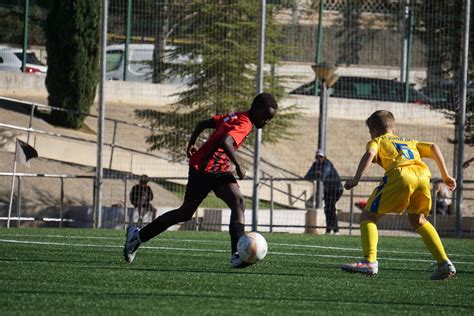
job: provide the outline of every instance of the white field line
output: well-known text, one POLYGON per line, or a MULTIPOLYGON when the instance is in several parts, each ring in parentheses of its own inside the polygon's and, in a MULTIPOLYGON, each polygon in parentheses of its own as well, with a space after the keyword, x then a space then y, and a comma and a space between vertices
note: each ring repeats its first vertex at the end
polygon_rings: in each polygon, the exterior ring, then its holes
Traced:
MULTIPOLYGON (((125 240, 121 237, 112 237, 90 236, 82 236, 60 235, 54 235, 20 234, 0 234, 0 236, 7 237, 44 237, 49 238, 72 239, 82 239, 105 240, 125 240)), ((269 243, 270 247, 274 245, 279 246, 295 248, 322 249, 333 250, 337 250, 352 251, 361 252, 361 248, 335 247, 330 246, 312 245, 297 244, 279 243, 269 243)), ((216 240, 192 239, 184 239, 162 238, 158 239, 164 241, 169 241, 193 243, 205 243, 209 244, 228 243, 228 241, 216 240)), ((425 255, 430 256, 429 252, 423 253, 418 252, 420 251, 410 251, 388 250, 384 250, 378 249, 378 253, 402 254, 421 255, 425 255)), ((461 256, 466 257, 474 257, 474 254, 458 254, 448 253, 449 256, 453 257, 457 257, 461 256)), ((142 246, 142 248, 146 248, 146 246, 142 246)))
MULTIPOLYGON (((115 245, 89 244, 60 243, 53 242, 31 241, 10 240, 6 239, 0 239, 0 242, 7 243, 32 244, 37 245, 52 245, 57 246, 80 247, 105 248, 123 248, 123 246, 115 245)), ((141 246, 142 249, 161 250, 183 251, 190 252, 199 252, 222 253, 228 252, 228 250, 214 249, 201 249, 177 247, 161 247, 141 246)), ((286 252, 268 252, 272 255, 293 256, 313 257, 334 258, 348 258, 359 259, 361 256, 335 255, 307 254, 300 253, 286 252)), ((427 262, 432 263, 434 260, 422 259, 392 258, 385 257, 379 257, 380 260, 395 261, 427 262)), ((474 265, 474 262, 454 261, 453 259, 453 263, 461 264, 474 265)))

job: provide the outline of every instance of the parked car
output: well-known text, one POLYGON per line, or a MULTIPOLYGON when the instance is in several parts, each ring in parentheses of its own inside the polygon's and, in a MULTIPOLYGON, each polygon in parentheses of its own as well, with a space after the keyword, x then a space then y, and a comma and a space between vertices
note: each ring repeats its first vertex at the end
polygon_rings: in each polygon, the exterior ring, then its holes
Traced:
MULTIPOLYGON (((455 106, 454 103, 458 92, 458 88, 455 83, 455 82, 451 80, 443 81, 433 83, 420 89, 421 92, 426 95, 429 99, 429 104, 435 107, 453 110, 455 106)), ((474 83, 467 84, 467 96, 469 102, 474 96, 474 83)))
MULTIPOLYGON (((398 102, 404 102, 405 86, 403 83, 393 80, 375 78, 361 77, 341 76, 335 84, 328 91, 331 97, 356 99, 371 100, 398 102)), ((410 86, 409 89, 409 96, 408 100, 410 103, 427 104, 427 97, 422 93, 410 86)), ((315 83, 314 80, 290 91, 290 94, 309 95, 314 95, 315 83)))
MULTIPOLYGON (((130 44, 128 48, 128 58, 127 81, 152 82, 152 69, 154 46, 153 44, 130 44)), ((125 44, 115 44, 107 46, 106 53, 106 80, 123 80, 124 66, 125 44)), ((170 57, 172 56, 171 52, 177 48, 174 46, 168 45, 165 49, 166 53, 165 58, 165 63, 172 64, 180 64, 194 62, 190 57, 186 55, 170 57)), ((167 79, 164 83, 171 84, 183 84, 188 83, 191 79, 178 77, 179 78, 167 79)))
MULTIPOLYGON (((0 71, 20 72, 22 71, 22 67, 23 49, 6 46, 0 46, 0 71)), ((42 74, 46 74, 47 70, 47 66, 40 62, 34 53, 30 51, 27 51, 26 58, 26 66, 25 73, 42 74)))

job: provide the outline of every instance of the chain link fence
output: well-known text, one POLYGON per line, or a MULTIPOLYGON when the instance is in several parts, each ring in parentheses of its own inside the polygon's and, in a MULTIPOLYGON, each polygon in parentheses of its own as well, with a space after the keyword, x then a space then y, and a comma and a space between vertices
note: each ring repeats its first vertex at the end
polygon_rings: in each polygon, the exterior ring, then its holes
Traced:
MULTIPOLYGON (((401 136, 435 142, 442 149, 450 171, 455 174, 456 162, 474 156, 471 146, 465 146, 465 157, 456 157, 456 129, 454 123, 459 97, 459 56, 462 25, 459 21, 463 10, 461 1, 267 1, 267 17, 265 61, 265 89, 277 95, 282 109, 279 120, 264 131, 261 165, 261 208, 267 219, 261 219, 262 229, 278 230, 277 225, 298 227, 300 233, 308 223, 306 207, 312 207, 313 183, 302 179, 313 162, 318 143, 320 119, 318 85, 311 65, 324 62, 336 65, 339 78, 328 91, 327 154, 343 180, 354 174, 369 137, 364 121, 376 109, 386 109, 393 112, 398 122, 397 131, 401 136), (274 207, 279 223, 270 225, 270 210, 274 207)), ((154 204, 160 212, 180 206, 188 173, 184 150, 190 133, 196 122, 216 114, 247 109, 254 94, 258 51, 258 8, 253 1, 109 1, 107 63, 105 94, 105 147, 103 155, 106 178, 103 188, 103 206, 110 207, 127 203, 126 194, 144 173, 151 178, 155 195, 154 204)), ((0 3, 0 45, 17 48, 28 47, 43 64, 47 64, 45 25, 51 1, 18 1, 0 3), (28 16, 28 28, 23 32, 24 16, 28 16)), ((64 139, 33 132, 30 141, 39 151, 41 159, 51 159, 78 167, 70 175, 82 175, 81 166, 96 167, 97 116, 87 117, 82 131, 67 131, 49 124, 37 109, 31 126, 37 130, 87 139, 87 145, 78 140, 64 139)), ((47 105, 47 91, 41 87, 44 75, 21 76, 1 68, 3 77, 16 81, 15 90, 3 83, 0 95, 47 105)), ((367 198, 376 183, 367 180, 352 193, 345 192, 337 204, 340 226, 347 229, 356 222, 360 209, 354 204, 367 198)), ((473 193, 469 188, 473 170, 466 169, 463 208, 463 231, 472 235, 471 219, 474 215, 473 193)), ((3 103, 1 123, 27 127, 30 108, 16 113, 3 103)), ((248 174, 252 174, 254 143, 251 135, 240 152, 248 174)), ((64 199, 66 205, 92 205, 93 196, 64 199)), ((240 185, 250 208, 252 196, 252 180, 244 180, 240 185)), ((78 190, 65 188, 63 193, 74 195, 79 191, 93 194, 93 183, 88 180, 78 190)), ((1 133, 5 139, 0 156, 12 151, 11 138, 4 136, 12 130, 4 126, 1 133)), ((226 209, 213 195, 204 202, 203 209, 226 209)), ((387 231, 408 230, 397 217, 393 223, 383 226, 387 231)), ((369 170, 367 179, 381 178, 383 170, 373 165, 369 170)), ((31 189, 48 192, 48 185, 39 184, 21 191, 25 197, 31 189)), ((5 197, 9 195, 9 177, 0 177, 5 197)), ((455 231, 454 214, 444 224, 447 231, 455 231)), ((440 177, 436 164, 427 161, 434 177, 440 177)), ((99 112, 95 103, 90 110, 94 116, 99 112)), ((42 172, 54 174, 58 165, 42 172)), ((58 202, 54 201, 43 202, 57 208, 58 202)), ((25 202, 22 209, 37 209, 25 202)), ((1 171, 10 172, 9 161, 1 171)), ((31 173, 39 166, 32 161, 31 173)), ((23 131, 16 130, 16 135, 27 136, 23 131)), ((222 227, 226 227, 224 213, 221 220, 222 227)))

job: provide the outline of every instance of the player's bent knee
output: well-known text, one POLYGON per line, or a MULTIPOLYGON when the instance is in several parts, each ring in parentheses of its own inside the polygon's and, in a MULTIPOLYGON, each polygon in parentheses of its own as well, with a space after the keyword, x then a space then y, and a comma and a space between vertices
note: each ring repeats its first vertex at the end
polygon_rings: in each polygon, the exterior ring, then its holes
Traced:
POLYGON ((426 219, 424 215, 425 214, 408 214, 409 220, 411 225, 415 230, 422 226, 426 223, 426 219))

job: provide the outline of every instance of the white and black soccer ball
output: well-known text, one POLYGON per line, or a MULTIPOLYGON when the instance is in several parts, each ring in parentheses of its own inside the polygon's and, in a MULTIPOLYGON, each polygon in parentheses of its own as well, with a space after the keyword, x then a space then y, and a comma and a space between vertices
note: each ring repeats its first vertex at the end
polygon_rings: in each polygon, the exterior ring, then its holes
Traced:
POLYGON ((252 264, 262 260, 266 256, 268 248, 267 242, 264 237, 260 234, 256 232, 250 232, 240 237, 237 244, 237 249, 240 259, 248 263, 252 264))

